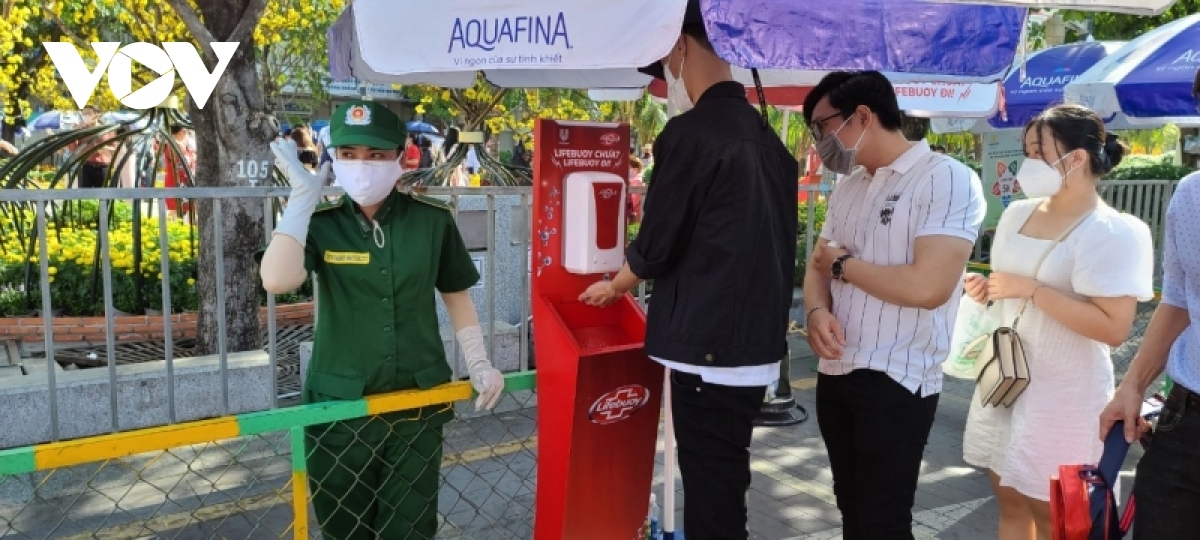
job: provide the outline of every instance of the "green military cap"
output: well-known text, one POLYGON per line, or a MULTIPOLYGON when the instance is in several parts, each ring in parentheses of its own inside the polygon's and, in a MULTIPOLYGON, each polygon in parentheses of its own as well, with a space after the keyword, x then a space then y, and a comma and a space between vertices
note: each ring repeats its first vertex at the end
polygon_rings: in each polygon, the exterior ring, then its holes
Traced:
POLYGON ((349 146, 364 146, 372 148, 392 150, 402 147, 406 137, 406 126, 395 113, 382 104, 372 101, 359 100, 346 103, 339 106, 332 115, 330 123, 330 143, 332 147, 349 146))

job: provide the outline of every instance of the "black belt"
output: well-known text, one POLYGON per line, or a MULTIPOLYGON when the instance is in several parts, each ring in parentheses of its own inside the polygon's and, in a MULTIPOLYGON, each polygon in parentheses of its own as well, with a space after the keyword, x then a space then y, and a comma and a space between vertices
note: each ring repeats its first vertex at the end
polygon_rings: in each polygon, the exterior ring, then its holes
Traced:
POLYGON ((1200 395, 1187 389, 1187 388, 1177 383, 1173 384, 1168 397, 1169 400, 1173 400, 1183 405, 1182 407, 1200 410, 1200 395))

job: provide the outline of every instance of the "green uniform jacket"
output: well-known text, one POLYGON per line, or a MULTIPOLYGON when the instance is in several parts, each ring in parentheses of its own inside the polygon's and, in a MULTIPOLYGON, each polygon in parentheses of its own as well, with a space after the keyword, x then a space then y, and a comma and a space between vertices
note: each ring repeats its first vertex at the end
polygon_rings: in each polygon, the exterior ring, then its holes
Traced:
MULTIPOLYGON (((317 275, 317 322, 313 353, 307 372, 304 396, 305 403, 358 399, 366 395, 413 388, 427 389, 449 381, 452 373, 447 362, 437 320, 435 291, 460 292, 477 283, 480 277, 458 231, 450 206, 439 200, 393 192, 374 216, 383 233, 384 247, 377 247, 372 226, 348 197, 320 205, 312 216, 305 251, 305 269, 317 275)), ((405 416, 414 417, 419 413, 412 411, 405 416)))

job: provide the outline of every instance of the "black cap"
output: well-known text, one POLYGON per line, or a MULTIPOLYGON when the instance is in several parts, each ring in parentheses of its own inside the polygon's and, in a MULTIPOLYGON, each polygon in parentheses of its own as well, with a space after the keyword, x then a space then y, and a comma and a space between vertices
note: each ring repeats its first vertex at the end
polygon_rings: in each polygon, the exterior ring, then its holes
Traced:
MULTIPOLYGON (((688 0, 686 6, 683 20, 681 28, 691 25, 703 24, 704 22, 701 12, 699 0, 688 0)), ((661 61, 657 61, 649 65, 638 69, 639 72, 646 74, 661 80, 665 80, 664 72, 664 68, 661 61)))

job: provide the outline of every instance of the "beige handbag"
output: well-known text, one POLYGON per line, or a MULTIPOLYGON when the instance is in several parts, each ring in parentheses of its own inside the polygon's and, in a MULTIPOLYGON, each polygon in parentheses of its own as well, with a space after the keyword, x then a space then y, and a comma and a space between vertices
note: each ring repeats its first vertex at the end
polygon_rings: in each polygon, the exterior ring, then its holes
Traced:
MULTIPOLYGON (((1030 377, 1027 361, 1020 336, 1017 331, 1017 326, 1030 300, 1027 298, 1022 300, 1018 313, 1011 326, 999 328, 992 333, 981 336, 967 346, 967 350, 977 350, 982 348, 980 368, 976 379, 982 406, 999 406, 1010 407, 1029 385, 1030 377)), ((1035 279, 1043 262, 1058 244, 1073 232, 1092 212, 1088 212, 1060 234, 1043 253, 1035 265, 1032 274, 1035 279)))

